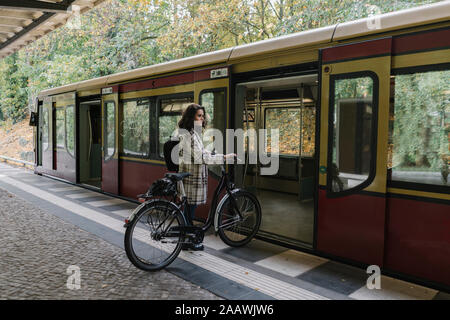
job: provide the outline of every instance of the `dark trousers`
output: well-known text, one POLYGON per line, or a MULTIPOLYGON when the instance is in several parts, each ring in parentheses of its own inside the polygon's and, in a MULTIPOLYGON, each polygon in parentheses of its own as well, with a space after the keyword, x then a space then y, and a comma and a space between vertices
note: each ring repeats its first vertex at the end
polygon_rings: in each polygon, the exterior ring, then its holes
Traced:
POLYGON ((193 225, 193 221, 195 214, 195 209, 196 209, 198 205, 194 205, 186 204, 184 210, 184 214, 187 220, 188 220, 187 223, 189 225, 193 225))

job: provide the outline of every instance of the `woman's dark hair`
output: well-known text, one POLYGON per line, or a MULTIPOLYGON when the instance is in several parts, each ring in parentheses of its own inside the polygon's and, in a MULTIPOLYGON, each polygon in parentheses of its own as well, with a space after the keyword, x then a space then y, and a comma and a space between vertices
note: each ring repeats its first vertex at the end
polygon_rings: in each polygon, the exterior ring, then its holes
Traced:
POLYGON ((198 110, 203 110, 205 117, 203 123, 203 128, 205 128, 207 124, 206 117, 206 111, 204 107, 200 105, 196 104, 190 104, 183 113, 182 117, 178 123, 179 128, 185 129, 189 131, 191 131, 194 127, 194 122, 195 116, 198 110))

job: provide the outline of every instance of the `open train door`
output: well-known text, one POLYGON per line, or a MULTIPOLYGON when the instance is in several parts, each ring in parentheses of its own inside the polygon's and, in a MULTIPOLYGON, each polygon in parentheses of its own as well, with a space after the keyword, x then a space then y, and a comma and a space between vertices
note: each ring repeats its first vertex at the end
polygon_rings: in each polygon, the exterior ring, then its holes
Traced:
POLYGON ((52 173, 57 176, 73 183, 77 183, 76 168, 77 165, 76 160, 77 155, 76 152, 76 119, 75 115, 76 97, 76 92, 69 92, 53 96, 53 119, 54 159, 54 170, 57 171, 52 173))
POLYGON ((113 194, 119 194, 119 118, 118 105, 119 101, 118 86, 102 88, 102 168, 102 178, 101 189, 105 192, 113 194))
POLYGON ((391 52, 392 38, 381 39, 323 49, 320 53, 321 61, 321 90, 319 192, 316 240, 316 249, 327 254, 367 264, 383 265, 385 230, 387 167, 387 150, 390 84, 391 52))
POLYGON ((53 101, 52 97, 45 97, 40 111, 39 118, 39 135, 41 159, 41 164, 44 169, 49 170, 53 170, 53 149, 54 151, 53 142, 53 106, 53 101))

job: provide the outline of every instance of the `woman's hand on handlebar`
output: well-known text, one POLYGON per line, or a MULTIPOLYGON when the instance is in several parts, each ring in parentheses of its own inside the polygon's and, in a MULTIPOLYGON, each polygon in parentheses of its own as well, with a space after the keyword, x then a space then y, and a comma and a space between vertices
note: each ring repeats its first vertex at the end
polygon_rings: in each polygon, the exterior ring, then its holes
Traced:
POLYGON ((224 162, 229 162, 228 160, 232 159, 233 160, 237 163, 237 162, 241 161, 237 156, 237 154, 233 153, 229 153, 231 154, 224 155, 224 162))
POLYGON ((236 158, 237 160, 237 155, 234 153, 229 153, 231 154, 224 155, 224 159, 226 160, 230 159, 234 159, 236 158))

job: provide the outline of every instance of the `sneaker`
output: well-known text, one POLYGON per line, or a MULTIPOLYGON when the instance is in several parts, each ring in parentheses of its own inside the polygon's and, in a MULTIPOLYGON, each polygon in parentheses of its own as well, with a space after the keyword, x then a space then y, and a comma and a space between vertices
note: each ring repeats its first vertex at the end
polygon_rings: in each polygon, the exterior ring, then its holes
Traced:
POLYGON ((183 243, 181 247, 181 250, 185 250, 183 251, 191 249, 191 246, 193 246, 189 243, 183 243))
POLYGON ((204 248, 203 244, 191 244, 191 249, 194 251, 203 251, 204 249, 204 248))

